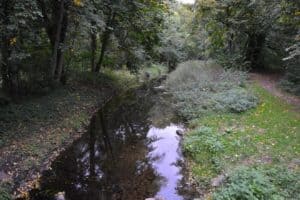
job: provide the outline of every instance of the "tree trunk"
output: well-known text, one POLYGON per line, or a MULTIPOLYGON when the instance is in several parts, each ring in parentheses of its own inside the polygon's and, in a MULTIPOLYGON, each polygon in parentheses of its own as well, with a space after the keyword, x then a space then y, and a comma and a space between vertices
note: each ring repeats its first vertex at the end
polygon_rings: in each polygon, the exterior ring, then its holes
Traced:
POLYGON ((58 56, 57 69, 56 80, 59 81, 60 81, 63 70, 64 59, 64 55, 63 51, 59 50, 58 52, 58 56))
MULTIPOLYGON (((64 71, 64 51, 61 47, 59 50, 58 48, 58 54, 57 67, 56 79, 57 81, 61 81, 62 74, 64 71)), ((60 44, 64 44, 66 39, 66 37, 68 26, 68 15, 64 14, 63 20, 62 23, 61 33, 60 40, 60 44)))
POLYGON ((101 49, 100 56, 95 69, 95 72, 99 72, 104 58, 104 56, 108 42, 110 37, 111 31, 111 27, 114 23, 115 14, 114 11, 111 11, 111 13, 108 19, 108 20, 105 31, 104 31, 102 39, 101 49))
POLYGON ((234 36, 231 32, 230 37, 228 43, 229 53, 232 54, 234 53, 234 43, 233 45, 234 37, 234 36))
POLYGON ((100 56, 95 68, 95 72, 99 72, 104 58, 104 56, 108 42, 110 34, 110 31, 108 30, 106 30, 103 36, 101 49, 100 56))
POLYGON ((58 57, 59 43, 60 45, 61 36, 62 26, 64 14, 64 0, 61 0, 59 14, 59 16, 57 24, 56 32, 55 37, 55 41, 53 49, 53 53, 51 61, 50 70, 51 68, 51 73, 50 75, 52 80, 56 79, 55 78, 55 74, 57 70, 58 57))
POLYGON ((92 33, 91 34, 91 70, 93 73, 96 69, 96 57, 97 41, 96 34, 92 33))

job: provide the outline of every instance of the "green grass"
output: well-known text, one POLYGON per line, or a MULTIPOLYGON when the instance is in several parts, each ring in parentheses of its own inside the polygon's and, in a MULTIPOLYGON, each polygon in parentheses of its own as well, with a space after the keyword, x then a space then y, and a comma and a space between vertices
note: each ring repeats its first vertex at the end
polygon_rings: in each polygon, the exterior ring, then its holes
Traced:
POLYGON ((192 130, 185 139, 184 149, 187 154, 190 155, 191 169, 195 177, 199 180, 207 181, 216 176, 222 171, 227 172, 240 165, 245 165, 249 166, 261 164, 271 166, 280 165, 293 166, 292 161, 300 157, 300 115, 293 111, 292 107, 260 87, 254 84, 253 90, 260 99, 260 104, 255 108, 244 113, 236 114, 231 113, 229 114, 211 115, 193 121, 189 124, 192 130), (194 141, 189 143, 189 138, 196 137, 203 134, 199 133, 200 127, 207 127, 211 129, 211 134, 219 141, 222 146, 221 150, 217 152, 205 149, 198 152, 194 152, 188 149, 188 145, 203 146, 206 141, 211 139, 194 141))

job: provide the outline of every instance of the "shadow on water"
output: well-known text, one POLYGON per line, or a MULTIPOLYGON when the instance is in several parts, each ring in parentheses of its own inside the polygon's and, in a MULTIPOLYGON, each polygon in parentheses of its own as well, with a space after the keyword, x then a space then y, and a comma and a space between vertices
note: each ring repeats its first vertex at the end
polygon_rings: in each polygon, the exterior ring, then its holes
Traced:
POLYGON ((94 116, 92 117, 88 132, 84 135, 58 157, 53 163, 50 170, 44 172, 41 181, 39 189, 30 190, 30 199, 35 200, 52 200, 57 199, 64 200, 142 200, 149 197, 160 196, 167 200, 176 200, 185 199, 178 192, 178 184, 182 178, 180 166, 175 164, 183 159, 179 147, 180 138, 176 134, 176 130, 183 128, 174 124, 170 124, 162 128, 158 128, 153 125, 149 119, 149 112, 156 104, 157 98, 148 90, 140 89, 129 93, 125 96, 116 98, 110 102, 94 116))

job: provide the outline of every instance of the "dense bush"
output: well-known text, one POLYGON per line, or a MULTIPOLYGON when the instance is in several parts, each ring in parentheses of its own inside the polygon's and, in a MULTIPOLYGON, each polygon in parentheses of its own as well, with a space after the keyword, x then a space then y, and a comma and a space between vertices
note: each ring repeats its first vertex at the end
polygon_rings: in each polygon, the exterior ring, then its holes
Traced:
POLYGON ((176 70, 170 74, 166 84, 168 89, 172 92, 177 103, 177 107, 179 114, 188 119, 197 118, 212 112, 242 112, 254 107, 257 105, 257 98, 245 88, 245 83, 247 75, 245 72, 229 69, 230 70, 225 70, 213 61, 191 61, 180 64, 176 70))
POLYGON ((300 174, 291 172, 287 169, 276 168, 268 169, 259 169, 247 167, 243 167, 239 169, 234 170, 228 178, 224 186, 217 190, 213 195, 213 199, 218 200, 230 200, 234 199, 255 200, 268 200, 299 199, 300 197, 299 193, 300 187, 300 174))

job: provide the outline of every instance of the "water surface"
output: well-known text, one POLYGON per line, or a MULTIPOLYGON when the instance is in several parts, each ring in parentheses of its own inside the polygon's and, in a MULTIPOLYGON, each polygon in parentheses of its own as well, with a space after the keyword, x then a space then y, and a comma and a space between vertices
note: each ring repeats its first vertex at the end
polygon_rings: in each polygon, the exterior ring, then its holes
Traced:
MULTIPOLYGON (((40 188, 30 191, 30 198, 34 200, 51 200, 56 199, 77 200, 142 200, 146 198, 158 196, 168 200, 180 200, 185 198, 180 193, 178 188, 181 188, 180 182, 183 177, 181 171, 182 156, 179 146, 180 138, 175 132, 183 127, 170 122, 158 127, 153 124, 153 114, 150 118, 151 111, 165 109, 154 107, 157 106, 158 98, 154 98, 153 93, 146 89, 140 89, 114 99, 110 102, 94 116, 92 117, 88 132, 62 153, 52 164, 52 168, 44 173, 41 179, 40 188)), ((157 116, 164 118, 164 116, 156 113, 155 121, 159 121, 157 116)))

